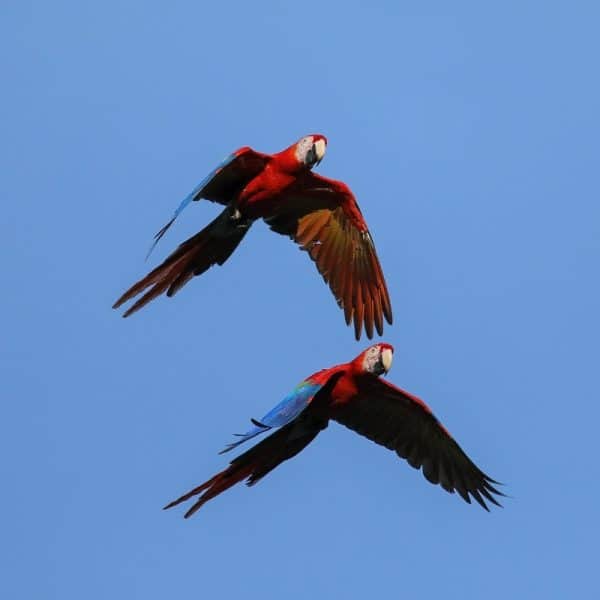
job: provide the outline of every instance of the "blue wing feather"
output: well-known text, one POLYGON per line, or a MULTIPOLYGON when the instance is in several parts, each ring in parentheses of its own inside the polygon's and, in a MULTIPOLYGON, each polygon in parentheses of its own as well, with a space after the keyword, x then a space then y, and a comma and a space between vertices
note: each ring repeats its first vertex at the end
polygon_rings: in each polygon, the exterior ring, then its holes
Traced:
POLYGON ((192 201, 200 199, 203 191, 210 182, 221 170, 227 166, 239 155, 239 151, 231 154, 227 157, 200 182, 181 202, 175 211, 170 221, 158 231, 154 238, 153 242, 146 256, 146 260, 150 255, 159 241, 181 213, 192 201))
POLYGON ((306 407, 317 392, 321 389, 322 385, 314 383, 308 380, 302 382, 279 403, 272 409, 260 420, 252 420, 254 427, 243 434, 236 434, 240 439, 226 446, 219 454, 227 452, 258 435, 267 431, 275 427, 281 427, 289 423, 299 415, 306 407))

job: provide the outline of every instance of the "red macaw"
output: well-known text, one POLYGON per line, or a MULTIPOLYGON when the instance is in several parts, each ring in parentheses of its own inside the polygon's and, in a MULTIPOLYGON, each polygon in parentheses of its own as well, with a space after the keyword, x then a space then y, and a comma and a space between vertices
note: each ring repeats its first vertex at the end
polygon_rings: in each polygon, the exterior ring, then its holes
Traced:
POLYGON ((505 496, 491 484, 498 484, 474 464, 422 400, 379 378, 391 368, 394 347, 385 343, 378 343, 366 349, 352 361, 317 372, 302 382, 281 402, 259 421, 252 419, 254 427, 221 452, 226 452, 254 437, 276 427, 280 429, 232 461, 226 469, 167 505, 166 509, 199 495, 195 502, 184 515, 187 519, 208 501, 244 479, 250 487, 284 461, 294 456, 307 446, 332 419, 396 453, 416 469, 422 468, 424 476, 432 483, 439 484, 449 493, 456 491, 469 504, 472 496, 484 509, 489 510, 485 500, 501 507, 494 495, 505 496))
POLYGON ((203 198, 226 206, 216 219, 201 231, 183 243, 160 265, 126 291, 112 307, 116 308, 141 293, 146 292, 122 316, 127 317, 164 292, 171 297, 194 276, 202 274, 214 264, 222 265, 231 255, 255 220, 263 218, 273 231, 288 236, 306 250, 344 311, 347 325, 354 321, 355 335, 359 340, 363 324, 368 337, 372 339, 374 326, 381 336, 383 329, 383 317, 392 324, 392 309, 385 281, 372 238, 352 192, 344 183, 320 176, 310 170, 322 160, 328 140, 322 134, 312 134, 304 137, 283 151, 272 155, 260 153, 246 146, 231 154, 184 199, 169 222, 157 233, 151 250, 189 203, 203 198))

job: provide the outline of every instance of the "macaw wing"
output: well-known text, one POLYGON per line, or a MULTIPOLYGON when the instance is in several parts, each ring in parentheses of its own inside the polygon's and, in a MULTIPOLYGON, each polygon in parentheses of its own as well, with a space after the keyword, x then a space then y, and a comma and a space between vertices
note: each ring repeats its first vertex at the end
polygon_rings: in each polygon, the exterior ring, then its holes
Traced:
POLYGON ((229 204, 230 200, 252 179, 264 168, 271 156, 254 151, 251 147, 244 147, 237 150, 228 156, 195 187, 181 202, 175 211, 170 221, 157 232, 147 256, 149 256, 156 245, 182 211, 193 201, 204 199, 225 205, 229 204))
POLYGON ((252 419, 253 428, 242 434, 234 434, 240 439, 228 445, 219 453, 222 454, 231 450, 260 434, 264 433, 273 428, 281 427, 289 423, 297 417, 308 405, 316 394, 323 386, 327 380, 321 382, 317 381, 311 377, 298 385, 278 404, 259 420, 252 419))
POLYGON ((273 216, 265 219, 272 230, 290 237, 308 253, 345 314, 346 324, 354 323, 356 340, 360 339, 363 324, 368 338, 372 338, 374 326, 381 336, 383 332, 383 317, 392 324, 392 311, 387 287, 371 235, 350 189, 343 183, 324 178, 312 173, 284 192, 273 216))
POLYGON ((472 497, 487 511, 486 500, 500 507, 494 495, 505 496, 492 485, 498 483, 481 471, 471 460, 432 413, 428 406, 420 399, 376 377, 369 377, 360 382, 357 397, 346 404, 333 405, 331 418, 382 446, 394 451, 416 469, 422 468, 424 476, 432 483, 439 484, 450 493, 457 491, 466 502, 470 503, 472 497))

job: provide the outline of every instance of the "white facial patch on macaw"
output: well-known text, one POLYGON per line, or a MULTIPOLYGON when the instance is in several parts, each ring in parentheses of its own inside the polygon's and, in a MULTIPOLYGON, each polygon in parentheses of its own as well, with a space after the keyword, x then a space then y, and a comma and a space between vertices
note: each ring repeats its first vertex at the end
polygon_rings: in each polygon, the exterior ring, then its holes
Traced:
POLYGON ((313 142, 313 136, 308 136, 303 138, 297 143, 295 153, 296 159, 300 162, 305 163, 307 154, 311 150, 313 142))
POLYGON ((373 373, 377 370, 377 363, 379 362, 380 354, 380 349, 378 345, 370 347, 365 354, 363 361, 363 367, 364 371, 368 372, 373 373))

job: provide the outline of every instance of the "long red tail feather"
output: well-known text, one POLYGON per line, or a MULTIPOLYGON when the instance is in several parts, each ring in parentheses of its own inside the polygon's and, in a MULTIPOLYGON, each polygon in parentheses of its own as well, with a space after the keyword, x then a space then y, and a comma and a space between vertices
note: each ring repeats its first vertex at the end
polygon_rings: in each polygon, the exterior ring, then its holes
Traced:
POLYGON ((300 418, 283 427, 243 454, 233 460, 227 468, 199 486, 166 505, 164 509, 173 507, 197 495, 202 494, 185 514, 185 518, 189 518, 205 503, 239 482, 247 478, 247 485, 252 485, 258 481, 281 463, 297 454, 310 443, 327 424, 326 421, 307 418, 300 418))
POLYGON ((243 221, 232 219, 232 210, 228 206, 219 216, 206 227, 183 243, 160 265, 126 291, 114 304, 112 308, 117 308, 129 300, 150 288, 147 292, 125 311, 123 317, 129 316, 166 291, 167 296, 172 296, 178 291, 193 277, 201 274, 215 264, 222 265, 231 255, 243 238, 251 225, 251 221, 243 221))

